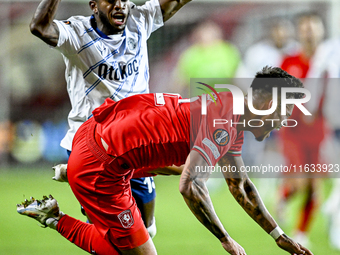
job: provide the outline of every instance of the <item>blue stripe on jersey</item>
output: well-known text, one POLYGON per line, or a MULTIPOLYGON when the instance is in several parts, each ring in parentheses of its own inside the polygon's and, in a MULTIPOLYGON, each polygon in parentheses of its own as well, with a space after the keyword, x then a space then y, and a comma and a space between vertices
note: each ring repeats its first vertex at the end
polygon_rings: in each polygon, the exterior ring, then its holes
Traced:
POLYGON ((92 66, 83 74, 83 78, 85 78, 96 68, 101 64, 107 61, 107 60, 118 52, 118 49, 116 49, 116 50, 112 52, 100 61, 96 63, 96 64, 92 66))
MULTIPOLYGON (((136 53, 135 59, 137 59, 138 58, 140 54, 141 44, 141 34, 140 29, 137 23, 138 37, 138 51, 136 53)), ((123 85, 127 80, 124 81, 124 82, 120 84, 120 85, 116 90, 112 96, 114 98, 121 90, 123 86, 123 85)), ((136 72, 134 79, 129 90, 130 91, 132 91, 138 77, 136 72)), ((129 93, 128 93, 123 96, 126 97, 127 97, 129 93)), ((141 58, 139 59, 139 63, 140 65, 141 58)), ((126 45, 125 46, 126 48, 126 45)))
POLYGON ((148 69, 146 65, 144 76, 146 84, 147 82, 148 84, 149 74, 148 69))
MULTIPOLYGON (((96 82, 91 85, 85 92, 86 96, 87 95, 103 80, 103 77, 102 76, 98 78, 96 82)), ((107 74, 103 74, 103 75, 107 75, 110 71, 109 69, 106 73, 107 74)))
MULTIPOLYGON (((147 66, 147 63, 146 65, 144 75, 146 85, 147 83, 148 85, 149 74, 147 66)), ((146 86, 146 89, 140 92, 142 94, 148 92, 148 86, 146 86)))
MULTIPOLYGON (((140 55, 141 45, 141 38, 142 36, 140 31, 140 27, 137 23, 138 37, 138 52, 137 50, 135 59, 138 59, 136 58, 140 55)), ((136 73, 133 81, 131 84, 131 86, 128 93, 127 93, 123 96, 126 97, 132 92, 137 80, 139 73, 140 72, 136 73)), ((140 63, 143 57, 142 55, 139 59, 139 65, 140 67, 140 63)), ((146 70, 147 72, 147 69, 146 70)))
POLYGON ((120 91, 123 87, 124 84, 126 83, 127 79, 122 82, 121 83, 118 87, 114 93, 111 97, 113 97, 114 98, 120 91))
POLYGON ((141 91, 141 94, 147 93, 148 89, 144 89, 146 90, 141 91))
MULTIPOLYGON (((92 66, 85 72, 83 76, 84 78, 93 70, 108 59, 109 58, 114 55, 118 52, 117 48, 113 53, 114 54, 110 54, 107 56, 101 61, 92 66)), ((142 36, 140 31, 140 27, 137 25, 138 35, 138 50, 136 54, 135 59, 139 58, 141 46, 141 38, 142 36)), ((116 90, 112 95, 110 98, 114 100, 116 96, 122 89, 127 80, 125 80, 120 84, 116 90)), ((90 86, 91 87, 86 90, 86 95, 87 95, 103 80, 100 76, 97 81, 90 86)), ((136 83, 138 77, 138 73, 136 73, 130 89, 128 93, 123 96, 127 97, 128 94, 133 91, 133 89, 136 83)), ((126 41, 125 44, 123 41, 122 45, 124 46, 124 49, 120 51, 124 55, 127 45, 126 41)), ((139 64, 140 64, 141 59, 140 57, 139 64)), ((146 71, 147 73, 147 69, 146 67, 146 71)), ((147 91, 147 88, 146 90, 143 91, 147 91)))
POLYGON ((99 31, 98 27, 95 27, 95 30, 102 38, 107 39, 112 39, 104 33, 100 30, 99 31))
POLYGON ((100 37, 96 38, 95 40, 93 40, 86 44, 82 46, 80 50, 79 50, 77 54, 81 53, 82 51, 96 43, 97 41, 104 40, 100 37))
POLYGON ((115 98, 115 97, 122 88, 126 81, 125 79, 124 81, 120 83, 120 84, 113 95, 110 97, 112 100, 117 101, 113 99, 115 98))
MULTIPOLYGON (((85 91, 86 95, 88 95, 99 83, 100 85, 100 83, 103 79, 104 78, 100 77, 85 91)), ((99 65, 103 62, 106 62, 107 59, 113 54, 113 55, 117 53, 115 52, 119 50, 115 50, 112 54, 110 54, 101 61, 97 63, 97 64, 93 66, 92 70, 90 72, 99 65)), ((106 74, 107 75, 110 71, 109 69, 106 74)), ((87 71, 88 72, 90 69, 87 71)), ((86 75, 87 76, 89 73, 86 75)))
POLYGON ((92 28, 85 29, 84 33, 82 34, 85 35, 87 33, 89 33, 95 30, 91 27, 92 28))
MULTIPOLYGON (((132 83, 133 84, 135 84, 139 74, 139 72, 137 72, 134 77, 134 79, 132 83)), ((127 93, 123 96, 126 97, 132 92, 133 92, 134 85, 133 87, 132 85, 128 93, 127 93)))
POLYGON ((100 77, 95 83, 91 85, 91 87, 86 90, 85 93, 87 95, 99 84, 102 80, 100 77))

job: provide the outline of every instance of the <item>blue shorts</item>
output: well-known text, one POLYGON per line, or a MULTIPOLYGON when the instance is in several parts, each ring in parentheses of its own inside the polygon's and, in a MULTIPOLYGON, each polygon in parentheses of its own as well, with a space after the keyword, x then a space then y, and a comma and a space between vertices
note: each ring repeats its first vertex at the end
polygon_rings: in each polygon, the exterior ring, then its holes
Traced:
MULTIPOLYGON (((155 186, 154 182, 153 177, 144 177, 140 178, 135 178, 130 180, 131 188, 133 197, 139 202, 141 202, 144 204, 149 202, 155 199, 156 195, 155 186)), ((71 151, 67 150, 68 157, 69 155, 70 157, 71 151)))
POLYGON ((155 186, 154 182, 153 177, 143 177, 141 178, 135 178, 130 180, 131 188, 133 197, 137 200, 137 199, 144 203, 144 204, 149 202, 155 199, 156 195, 155 186))

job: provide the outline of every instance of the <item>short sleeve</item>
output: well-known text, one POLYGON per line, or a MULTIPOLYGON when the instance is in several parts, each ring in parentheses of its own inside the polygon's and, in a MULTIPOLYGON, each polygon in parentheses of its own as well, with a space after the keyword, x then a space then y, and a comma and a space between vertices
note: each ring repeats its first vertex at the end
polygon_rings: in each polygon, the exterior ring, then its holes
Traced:
POLYGON ((163 15, 159 4, 159 0, 149 0, 151 1, 147 1, 144 5, 132 8, 131 12, 134 16, 135 18, 141 22, 144 20, 144 26, 146 30, 147 36, 147 38, 149 38, 152 32, 153 32, 164 25, 163 20, 163 15))
POLYGON ((58 26, 59 32, 59 39, 56 47, 54 47, 63 53, 63 54, 68 55, 72 55, 77 53, 77 49, 80 47, 79 36, 78 36, 76 31, 79 30, 77 22, 73 20, 71 18, 69 19, 64 21, 54 20, 54 23, 58 26))
POLYGON ((227 155, 232 156, 241 156, 242 152, 242 147, 244 140, 244 133, 245 132, 241 131, 237 134, 237 138, 236 139, 231 146, 227 153, 227 155))
POLYGON ((201 136, 202 137, 197 137, 197 139, 194 144, 193 149, 194 150, 201 154, 206 161, 210 166, 215 166, 218 161, 224 153, 223 154, 223 149, 222 147, 215 144, 212 140, 207 137, 201 136))
POLYGON ((220 160, 222 156, 226 154, 230 156, 241 156, 242 151, 243 139, 243 131, 236 134, 235 130, 230 129, 226 126, 222 127, 214 127, 211 125, 207 125, 209 124, 202 120, 200 129, 194 144, 193 149, 200 153, 205 159, 209 165, 214 166, 220 160))
MULTIPOLYGON (((227 153, 229 149, 233 139, 233 135, 230 130, 227 124, 223 125, 214 126, 213 119, 220 119, 224 116, 221 116, 221 111, 220 107, 210 104, 208 107, 207 115, 202 116, 201 120, 199 124, 197 135, 194 140, 194 143, 192 148, 201 154, 209 165, 214 166, 219 160, 223 155, 227 153)), ((190 127, 195 129, 198 127, 190 127)))
MULTIPOLYGON (((243 135, 243 131, 237 131, 234 123, 239 121, 240 115, 234 115, 233 110, 232 97, 230 92, 219 93, 220 101, 213 102, 212 100, 208 100, 207 105, 207 115, 202 116, 201 120, 198 122, 192 119, 192 125, 196 125, 200 127, 191 126, 192 129, 197 130, 196 137, 192 137, 193 144, 192 149, 200 153, 205 159, 209 165, 213 166, 226 154, 232 156, 240 156, 241 154, 244 136, 243 135)), ((195 116, 191 117, 195 119, 195 116)))

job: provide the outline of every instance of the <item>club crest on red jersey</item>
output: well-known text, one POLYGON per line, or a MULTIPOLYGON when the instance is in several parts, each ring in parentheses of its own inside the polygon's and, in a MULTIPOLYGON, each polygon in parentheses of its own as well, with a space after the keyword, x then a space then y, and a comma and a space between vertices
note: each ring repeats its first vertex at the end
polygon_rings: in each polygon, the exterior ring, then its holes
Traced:
POLYGON ((224 146, 228 144, 230 137, 229 139, 229 134, 226 130, 222 129, 217 129, 213 134, 214 141, 217 142, 215 143, 221 146, 224 146))
POLYGON ((131 209, 127 210, 126 210, 122 212, 118 215, 118 217, 121 223, 124 228, 130 228, 134 223, 134 222, 131 211, 129 210, 131 209))

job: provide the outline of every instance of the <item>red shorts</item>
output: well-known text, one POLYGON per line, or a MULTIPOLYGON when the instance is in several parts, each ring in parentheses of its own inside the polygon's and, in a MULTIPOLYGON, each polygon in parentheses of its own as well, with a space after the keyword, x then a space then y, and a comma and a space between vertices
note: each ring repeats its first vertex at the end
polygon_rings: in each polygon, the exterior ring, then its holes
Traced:
POLYGON ((145 227, 135 201, 132 196, 130 185, 130 180, 133 174, 131 170, 121 171, 123 170, 115 171, 114 164, 115 159, 106 154, 101 144, 98 145, 95 138, 95 128, 96 124, 92 118, 81 126, 74 137, 71 154, 68 163, 68 177, 69 183, 74 194, 101 235, 122 250, 135 248, 143 244, 149 239, 149 235, 145 227))
POLYGON ((308 178, 313 177, 327 177, 327 173, 323 172, 321 166, 325 161, 322 159, 320 151, 321 143, 301 141, 294 137, 290 138, 286 137, 282 143, 283 153, 287 163, 286 165, 290 168, 290 172, 284 173, 285 177, 304 177, 308 178))

